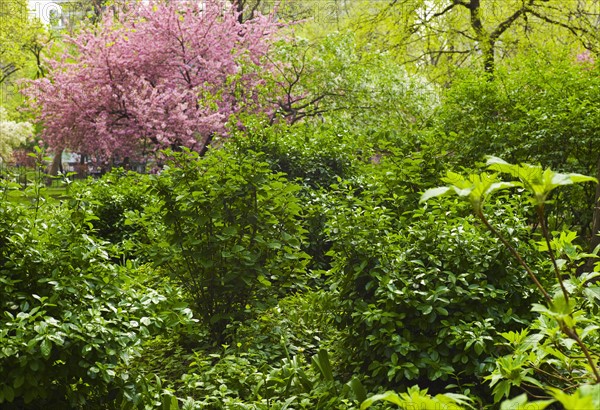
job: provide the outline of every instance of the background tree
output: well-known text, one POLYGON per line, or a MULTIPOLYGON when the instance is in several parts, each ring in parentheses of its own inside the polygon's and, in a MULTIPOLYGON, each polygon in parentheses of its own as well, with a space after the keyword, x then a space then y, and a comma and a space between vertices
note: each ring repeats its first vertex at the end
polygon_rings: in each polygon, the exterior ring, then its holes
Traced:
POLYGON ((43 76, 44 72, 41 55, 43 51, 55 37, 43 24, 36 15, 31 15, 27 0, 12 0, 0 2, 0 84, 12 80, 20 70, 26 72, 20 77, 31 77, 27 71, 32 71, 31 76, 38 77, 43 76))
MULTIPOLYGON (((548 59, 544 53, 535 52, 527 57, 511 62, 511 67, 499 67, 493 81, 483 82, 477 73, 462 72, 445 94, 431 124, 436 139, 443 141, 450 154, 447 158, 457 166, 473 159, 482 160, 485 155, 500 155, 514 162, 544 163, 560 171, 575 171, 589 175, 600 176, 599 136, 600 132, 600 76, 592 62, 583 64, 576 61, 548 59)), ((588 186, 575 186, 553 194, 552 203, 548 205, 548 223, 551 230, 558 230, 564 227, 577 231, 580 237, 588 243, 590 252, 600 243, 600 211, 596 205, 600 199, 600 192, 592 184, 588 186)))
POLYGON ((596 1, 511 0, 507 1, 487 0, 451 0, 445 1, 395 0, 391 2, 379 2, 359 3, 353 9, 353 17, 350 21, 351 26, 362 34, 364 40, 386 49, 395 49, 402 61, 437 69, 438 75, 459 66, 480 62, 486 73, 493 74, 498 59, 511 55, 532 46, 537 47, 547 43, 565 48, 582 47, 594 53, 598 53, 598 19, 600 15, 600 3, 596 1))
POLYGON ((55 48, 59 48, 60 42, 56 41, 60 37, 58 31, 52 29, 42 23, 40 12, 30 12, 27 1, 16 0, 0 2, 0 102, 6 109, 9 116, 24 119, 28 119, 26 114, 18 109, 24 100, 19 91, 22 87, 20 81, 24 79, 39 78, 44 76, 48 68, 45 64, 44 59, 53 52, 55 48))
POLYGON ((357 131, 405 128, 414 123, 421 122, 428 114, 424 108, 430 108, 436 105, 435 89, 421 76, 411 75, 402 67, 398 67, 391 52, 367 51, 361 48, 351 32, 336 32, 322 38, 308 39, 296 34, 292 41, 285 39, 270 56, 276 68, 277 75, 273 77, 274 88, 281 91, 276 94, 279 113, 293 123, 309 118, 338 122, 346 129, 353 129, 357 131))
POLYGON ((176 2, 141 5, 121 14, 118 21, 107 15, 97 30, 87 29, 75 38, 69 39, 73 50, 60 60, 51 61, 53 71, 49 78, 33 81, 27 95, 34 98, 40 109, 39 119, 43 124, 42 137, 51 148, 67 148, 89 154, 126 156, 159 148, 184 146, 202 152, 215 135, 226 135, 225 126, 231 115, 243 111, 268 110, 260 101, 259 88, 262 83, 260 72, 269 69, 264 59, 277 24, 267 17, 258 17, 240 24, 235 11, 224 11, 219 1, 208 1, 203 5, 176 2))
POLYGON ((264 15, 275 14, 280 21, 293 22, 297 22, 302 21, 303 23, 316 20, 322 23, 325 19, 330 22, 340 17, 343 9, 342 4, 346 3, 345 1, 335 0, 310 1, 296 0, 222 0, 228 1, 232 4, 239 14, 237 19, 241 22, 245 20, 253 18, 257 12, 264 15))
POLYGON ((33 136, 33 125, 27 122, 17 122, 9 120, 7 112, 4 107, 0 106, 0 163, 6 162, 10 161, 12 154, 12 150, 25 142, 33 136))
POLYGON ((3 1, 0 5, 0 84, 6 81, 12 75, 19 70, 23 63, 23 56, 21 52, 22 38, 29 24, 27 2, 26 0, 17 0, 13 1, 3 1))

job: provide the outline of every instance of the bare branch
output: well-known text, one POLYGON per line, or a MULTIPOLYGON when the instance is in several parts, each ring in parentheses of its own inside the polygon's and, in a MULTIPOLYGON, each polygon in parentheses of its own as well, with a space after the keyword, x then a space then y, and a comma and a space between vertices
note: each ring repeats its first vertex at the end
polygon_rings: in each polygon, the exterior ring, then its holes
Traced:
POLYGON ((529 13, 548 23, 562 27, 568 30, 578 38, 579 38, 581 34, 590 34, 588 30, 584 28, 580 27, 575 27, 559 21, 553 19, 547 16, 541 14, 532 9, 528 9, 529 13))
POLYGON ((447 13, 453 9, 455 7, 462 4, 459 2, 454 2, 448 6, 443 10, 439 12, 432 14, 429 19, 431 19, 439 17, 447 13))
POLYGON ((490 38, 493 42, 498 39, 516 20, 527 12, 529 6, 533 4, 534 0, 529 0, 529 2, 525 5, 516 11, 510 16, 496 27, 496 29, 490 34, 490 38))

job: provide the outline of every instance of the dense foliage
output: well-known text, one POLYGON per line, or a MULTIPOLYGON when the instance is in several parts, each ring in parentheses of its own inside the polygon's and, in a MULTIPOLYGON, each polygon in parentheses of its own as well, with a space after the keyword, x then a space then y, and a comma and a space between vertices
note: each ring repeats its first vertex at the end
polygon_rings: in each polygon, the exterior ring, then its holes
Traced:
POLYGON ((250 309, 270 305, 270 297, 304 289, 306 256, 300 249, 305 231, 300 221, 300 206, 294 194, 301 188, 286 181, 282 174, 273 173, 258 155, 231 156, 225 151, 215 151, 201 162, 197 153, 189 152, 174 157, 171 164, 157 177, 153 188, 161 202, 161 215, 166 229, 164 240, 156 244, 155 258, 177 277, 190 294, 197 313, 209 327, 216 340, 220 340, 228 323, 235 319, 241 319, 250 309))
POLYGON ((51 148, 67 148, 106 157, 144 155, 156 149, 184 146, 200 151, 209 143, 214 134, 225 135, 225 125, 232 114, 272 109, 260 102, 258 86, 263 82, 260 71, 270 69, 264 57, 269 45, 269 38, 277 26, 266 16, 240 23, 234 10, 223 12, 219 1, 155 3, 135 5, 122 12, 117 22, 108 14, 100 28, 88 28, 72 39, 68 54, 52 62, 52 76, 33 81, 28 90, 43 124, 42 137, 51 148))
MULTIPOLYGON (((271 11, 262 0, 193 3, 155 1, 149 5, 85 0, 81 10, 95 10, 59 49, 67 50, 66 59, 53 58, 47 77, 36 91, 41 110, 34 133, 53 146, 56 166, 65 145, 106 156, 155 153, 151 175, 103 165, 102 174, 89 178, 74 172, 47 179, 43 143, 33 143, 32 169, 4 160, 0 169, 0 382, 0 407, 10 409, 384 409, 600 408, 600 265, 597 258, 600 231, 598 135, 599 76, 594 33, 587 28, 596 14, 582 2, 562 5, 539 0, 521 1, 468 0, 451 2, 336 2, 331 10, 292 0, 271 11), (284 16, 303 16, 311 9, 316 19, 330 19, 340 31, 324 30, 316 20, 283 25, 284 16), (256 10, 266 11, 279 22, 254 15, 256 10), (557 36, 571 28, 569 37, 559 41, 557 36)), ((14 148, 17 125, 29 120, 11 100, 1 120, 10 127, 14 148)), ((0 69, 20 53, 1 45, 0 69)), ((78 169, 99 165, 80 163, 78 169)))
POLYGON ((32 194, 33 206, 11 203, 8 197, 16 185, 4 182, 2 187, 1 287, 0 293, 2 302, 0 368, 3 374, 0 401, 12 408, 49 406, 53 408, 78 407, 94 408, 126 396, 131 399, 136 391, 137 375, 129 373, 128 368, 133 358, 140 354, 141 341, 182 324, 191 323, 191 312, 180 302, 179 289, 166 287, 156 290, 150 285, 153 281, 147 266, 129 263, 123 265, 112 262, 108 243, 88 233, 88 226, 96 217, 81 207, 81 197, 75 197, 59 206, 44 202, 39 184, 26 193, 32 194))

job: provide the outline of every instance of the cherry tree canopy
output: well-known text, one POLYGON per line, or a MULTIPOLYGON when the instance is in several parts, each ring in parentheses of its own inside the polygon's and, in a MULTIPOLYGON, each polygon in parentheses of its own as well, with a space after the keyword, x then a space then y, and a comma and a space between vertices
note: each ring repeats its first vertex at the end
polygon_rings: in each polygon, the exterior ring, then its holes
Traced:
POLYGON ((118 18, 107 15, 98 27, 89 29, 69 40, 73 46, 70 52, 59 60, 51 62, 52 71, 49 77, 33 81, 26 92, 39 110, 39 118, 43 126, 42 137, 49 146, 56 149, 68 148, 87 153, 106 155, 131 155, 142 150, 182 146, 201 151, 215 134, 225 135, 225 125, 231 115, 243 111, 271 110, 260 102, 259 91, 262 84, 261 73, 270 71, 265 55, 278 25, 271 18, 260 16, 240 23, 234 10, 225 8, 219 0, 207 0, 203 2, 155 2, 130 9, 118 18))

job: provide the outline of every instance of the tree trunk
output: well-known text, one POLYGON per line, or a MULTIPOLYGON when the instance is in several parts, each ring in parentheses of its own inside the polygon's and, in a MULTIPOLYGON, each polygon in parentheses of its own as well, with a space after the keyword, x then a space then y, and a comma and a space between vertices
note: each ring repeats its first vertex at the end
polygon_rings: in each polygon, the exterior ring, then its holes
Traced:
POLYGON ((494 78, 495 67, 494 52, 495 45, 492 41, 484 40, 485 45, 482 44, 482 50, 484 62, 484 71, 488 76, 488 80, 492 81, 494 78))
MULTIPOLYGON (((589 249, 591 253, 600 243, 600 183, 597 183, 596 187, 593 210, 593 215, 591 233, 590 245, 589 249)), ((580 271, 587 272, 593 271, 594 265, 597 260, 596 258, 588 258, 584 266, 580 271)), ((596 178, 600 181, 600 155, 597 160, 596 171, 596 178)))
POLYGON ((199 156, 202 157, 205 155, 208 150, 208 149, 211 144, 214 137, 214 133, 212 133, 208 135, 208 136, 205 140, 201 149, 199 152, 199 156))
MULTIPOLYGON (((589 244, 589 252, 592 253, 596 247, 600 246, 600 182, 596 186, 594 202, 592 209, 593 214, 592 217, 591 236, 589 244)), ((596 257, 586 258, 585 263, 584 263, 577 267, 576 274, 580 275, 587 272, 592 272, 594 269, 594 264, 599 261, 596 257)), ((597 160, 596 171, 596 179, 600 180, 600 155, 597 160)), ((597 278, 592 281, 596 282, 600 279, 597 278)))
POLYGON ((245 2, 244 0, 236 0, 234 4, 235 4, 236 10, 239 13, 237 19, 240 24, 244 22, 244 18, 243 14, 245 2))
POLYGON ((46 183, 48 186, 52 185, 53 178, 51 177, 58 175, 59 171, 63 172, 62 165, 62 154, 64 150, 62 148, 56 150, 53 160, 47 172, 49 176, 46 181, 46 183))
POLYGON ((494 56, 495 40, 485 28, 481 16, 481 9, 480 0, 472 0, 465 5, 468 7, 470 14, 470 22, 478 43, 483 57, 484 69, 485 73, 488 74, 488 80, 492 81, 495 68, 494 56))

